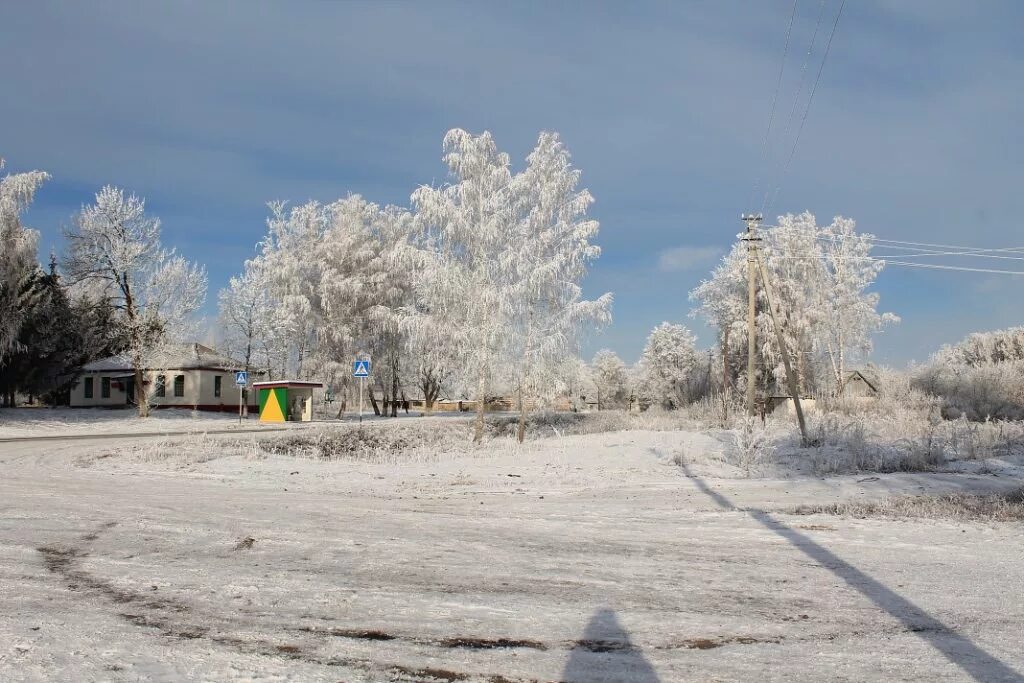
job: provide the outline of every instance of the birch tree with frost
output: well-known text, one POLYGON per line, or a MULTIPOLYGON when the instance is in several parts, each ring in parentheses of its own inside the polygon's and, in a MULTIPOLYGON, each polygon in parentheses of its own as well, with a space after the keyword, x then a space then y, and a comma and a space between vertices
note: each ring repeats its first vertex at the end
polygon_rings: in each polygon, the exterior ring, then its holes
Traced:
POLYGON ((589 265, 600 256, 600 247, 592 243, 600 224, 586 215, 593 198, 587 190, 578 190, 581 171, 571 166, 570 155, 556 132, 542 132, 534 149, 527 158, 527 167, 511 181, 516 219, 507 247, 496 256, 504 263, 507 286, 504 291, 511 322, 509 340, 512 372, 511 384, 516 391, 519 415, 518 440, 522 443, 525 432, 526 410, 524 398, 549 399, 562 389, 557 383, 564 360, 578 351, 578 334, 585 325, 609 323, 612 295, 608 293, 593 301, 583 299, 580 283, 589 265))
POLYGON ((444 138, 444 157, 452 176, 452 183, 439 188, 422 186, 413 193, 412 200, 423 242, 427 246, 417 288, 427 307, 447 327, 464 331, 466 344, 462 358, 462 371, 473 391, 477 412, 474 433, 474 442, 482 441, 485 408, 506 339, 512 304, 509 297, 511 282, 506 260, 498 257, 505 249, 520 249, 526 246, 509 242, 516 223, 511 184, 512 178, 508 155, 498 151, 490 132, 475 136, 461 129, 452 129, 444 138))
POLYGON ((690 387, 699 363, 698 355, 695 348, 696 337, 683 325, 664 322, 652 329, 641 356, 640 364, 644 382, 644 392, 651 401, 669 409, 679 408, 690 400, 690 387))
POLYGON ((140 416, 148 416, 149 406, 143 371, 159 366, 161 357, 190 330, 191 317, 204 301, 207 284, 205 269, 160 246, 160 220, 146 215, 144 199, 107 185, 96 196, 96 204, 83 207, 65 236, 68 242, 66 268, 69 278, 80 281, 92 281, 121 314, 117 319, 127 343, 126 355, 134 370, 134 388, 140 416))
POLYGON ((316 313, 319 309, 317 290, 320 280, 319 264, 315 256, 320 240, 330 221, 330 210, 314 200, 288 209, 285 202, 276 201, 268 204, 270 215, 267 220, 268 234, 261 244, 262 253, 270 284, 271 297, 274 304, 274 326, 281 336, 286 355, 278 361, 277 374, 305 378, 309 375, 308 357, 315 342, 314 335, 317 325, 316 313))

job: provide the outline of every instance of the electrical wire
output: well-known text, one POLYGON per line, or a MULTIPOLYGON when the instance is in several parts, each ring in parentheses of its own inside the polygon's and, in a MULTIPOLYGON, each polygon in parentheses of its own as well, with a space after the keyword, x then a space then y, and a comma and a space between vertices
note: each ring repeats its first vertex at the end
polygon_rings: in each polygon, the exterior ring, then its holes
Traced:
MULTIPOLYGON (((809 45, 800 69, 800 76, 794 96, 790 113, 782 132, 780 144, 784 144, 788 137, 794 121, 806 79, 807 70, 816 40, 822 21, 827 0, 821 0, 815 27, 812 33, 809 45)), ((763 197, 759 213, 763 214, 767 199, 771 192, 771 185, 769 181, 763 197)), ((779 174, 783 166, 781 158, 775 166, 775 175, 779 174)))
MULTIPOLYGON (((798 0, 794 0, 791 9, 791 14, 786 32, 782 57, 775 90, 772 99, 767 127, 762 146, 762 167, 768 166, 769 157, 769 140, 786 63, 792 30, 794 23, 798 0)), ((752 206, 758 194, 760 187, 760 174, 755 179, 754 188, 747 206, 752 206)))
POLYGON ((822 74, 839 21, 842 15, 846 0, 842 0, 834 21, 817 74, 809 95, 807 103, 788 158, 771 201, 760 213, 763 214, 771 209, 785 180, 796 151, 803 129, 809 113, 812 101, 822 74))
MULTIPOLYGON (((849 235, 853 239, 862 239, 877 243, 880 247, 888 244, 912 246, 916 248, 927 247, 938 249, 950 249, 972 251, 1015 251, 1024 252, 1024 246, 996 248, 986 248, 957 245, 930 243, 882 238, 867 234, 849 235)), ((793 234, 806 234, 806 231, 774 225, 763 225, 759 228, 766 228, 775 231, 793 234)), ((824 235, 815 235, 815 239, 841 240, 848 236, 835 234, 824 235)))
POLYGON ((768 256, 772 260, 836 260, 871 261, 891 265, 930 269, 1014 275, 1024 275, 1024 271, 1019 271, 1000 269, 994 269, 922 263, 894 260, 882 257, 866 256, 833 257, 826 255, 806 255, 804 256, 768 256))

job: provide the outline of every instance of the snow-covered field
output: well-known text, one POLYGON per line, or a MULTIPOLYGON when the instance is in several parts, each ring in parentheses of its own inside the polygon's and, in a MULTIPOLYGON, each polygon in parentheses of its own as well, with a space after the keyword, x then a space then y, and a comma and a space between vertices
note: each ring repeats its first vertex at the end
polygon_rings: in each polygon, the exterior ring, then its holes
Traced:
MULTIPOLYGON (((28 408, 0 409, 0 438, 29 437, 37 436, 149 432, 183 432, 230 428, 239 424, 238 413, 217 413, 176 409, 154 410, 149 418, 139 418, 135 409, 41 408, 28 408)), ((250 427, 256 424, 256 420, 252 419, 247 421, 250 427)))
MULTIPOLYGON (((140 418, 135 408, 111 409, 81 408, 20 408, 0 408, 0 439, 51 436, 74 436, 151 433, 172 434, 201 434, 209 431, 260 430, 265 431, 308 427, 305 423, 261 424, 254 414, 240 421, 237 413, 224 413, 178 409, 154 409, 148 418, 140 418)), ((338 422, 333 415, 320 417, 320 422, 338 422)), ((357 419, 353 414, 346 414, 343 421, 353 422, 357 419)), ((368 421, 379 419, 368 415, 363 418, 368 421)))
POLYGON ((977 472, 806 477, 740 478, 740 469, 720 462, 721 436, 678 431, 630 431, 513 443, 504 439, 431 457, 330 461, 265 453, 254 435, 0 443, 0 680, 593 681, 1024 681, 1022 524, 941 518, 899 520, 791 514, 796 506, 952 491, 1006 491, 1024 484, 1019 457, 990 462, 977 472))

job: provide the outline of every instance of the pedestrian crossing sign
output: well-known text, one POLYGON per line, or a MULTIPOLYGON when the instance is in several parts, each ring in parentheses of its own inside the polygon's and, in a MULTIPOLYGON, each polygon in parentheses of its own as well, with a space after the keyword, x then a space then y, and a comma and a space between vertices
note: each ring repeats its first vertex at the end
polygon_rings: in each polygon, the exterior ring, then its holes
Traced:
POLYGON ((353 377, 360 378, 364 378, 370 376, 371 366, 371 361, 367 359, 368 360, 357 360, 353 362, 353 377))

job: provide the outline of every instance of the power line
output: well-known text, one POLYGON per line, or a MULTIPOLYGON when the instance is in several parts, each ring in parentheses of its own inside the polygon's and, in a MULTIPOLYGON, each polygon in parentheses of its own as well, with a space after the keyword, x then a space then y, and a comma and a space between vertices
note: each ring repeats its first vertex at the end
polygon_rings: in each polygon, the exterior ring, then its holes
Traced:
POLYGON ((774 204, 788 171, 795 154, 800 137, 809 113, 812 101, 822 74, 838 24, 847 0, 842 0, 834 21, 818 71, 813 85, 790 153, 771 201, 762 213, 769 211, 774 204))
MULTIPOLYGON (((792 107, 781 136, 780 144, 785 144, 795 119, 801 94, 803 90, 806 79, 807 70, 824 14, 824 10, 827 0, 821 0, 814 30, 800 70, 800 77, 793 98, 792 107)), ((762 199, 761 209, 758 213, 763 215, 768 197, 771 193, 771 185, 769 181, 762 199)), ((777 175, 782 168, 783 164, 781 158, 774 168, 777 175)))
POLYGON ((887 265, 893 265, 931 269, 973 272, 996 274, 1024 275, 1024 271, 1018 271, 995 269, 989 269, 929 264, 884 260, 887 265))
MULTIPOLYGON (((927 252, 884 254, 874 254, 869 258, 899 258, 901 259, 910 258, 940 256, 961 256, 1007 260, 1011 260, 1024 261, 1024 256, 1008 256, 996 254, 981 253, 973 251, 951 252, 939 252, 925 251, 927 252)), ((844 256, 829 254, 822 254, 820 258, 849 259, 856 259, 867 258, 863 256, 844 256)), ((790 256, 781 256, 777 258, 793 259, 804 258, 818 258, 820 255, 792 255, 790 256)))
POLYGON ((835 258, 843 260, 873 261, 887 265, 891 265, 932 269, 997 274, 1024 275, 1024 271, 980 268, 911 262, 868 256, 832 257, 825 255, 806 255, 804 256, 772 256, 770 260, 819 260, 823 261, 835 258))
MULTIPOLYGON (((817 234, 814 239, 823 239, 836 240, 849 238, 854 239, 861 239, 878 243, 884 247, 884 243, 917 247, 931 247, 937 249, 951 249, 973 251, 1024 251, 1024 246, 997 248, 986 248, 944 244, 929 243, 883 238, 868 234, 847 235, 835 234, 817 234)), ((785 232, 793 234, 807 234, 804 230, 775 225, 760 226, 779 232, 785 232)))
MULTIPOLYGON (((779 94, 785 68, 798 1, 794 0, 792 5, 791 14, 786 32, 781 62, 777 82, 770 109, 767 127, 762 146, 762 172, 767 167, 769 159, 769 140, 779 94)), ((752 205, 758 194, 760 183, 760 172, 758 173, 748 205, 752 205)))

